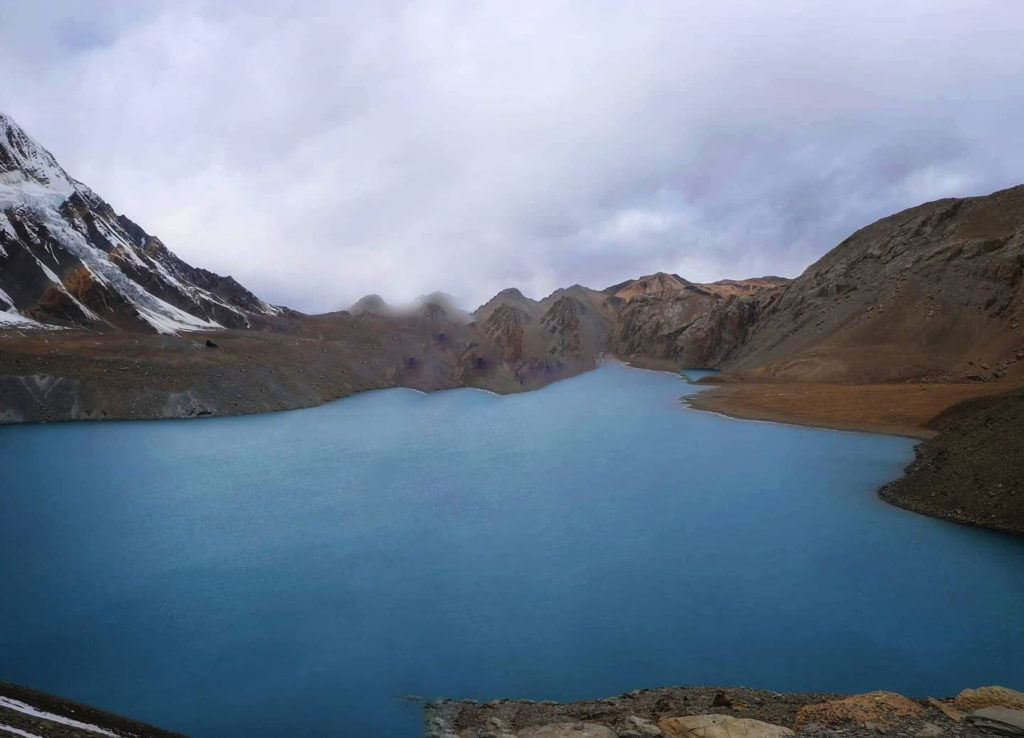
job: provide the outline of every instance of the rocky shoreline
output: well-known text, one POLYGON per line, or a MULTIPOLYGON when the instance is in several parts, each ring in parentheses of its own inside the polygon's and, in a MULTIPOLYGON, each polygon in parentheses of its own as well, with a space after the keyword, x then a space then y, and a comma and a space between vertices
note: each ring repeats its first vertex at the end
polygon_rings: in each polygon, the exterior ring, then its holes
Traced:
POLYGON ((1024 388, 998 395, 982 397, 962 402, 946 410, 927 425, 937 435, 916 447, 916 458, 901 477, 880 489, 880 496, 888 502, 916 512, 962 524, 981 527, 1016 535, 1024 535, 1024 388))
POLYGON ((923 738, 999 735, 1024 735, 1024 694, 1001 686, 964 690, 955 697, 912 699, 885 690, 850 696, 825 693, 787 693, 741 687, 708 687, 678 686, 636 690, 616 697, 567 703, 500 700, 480 704, 471 700, 442 700, 425 704, 425 733, 428 738, 720 738, 778 738, 791 735, 860 737, 887 735, 923 738))

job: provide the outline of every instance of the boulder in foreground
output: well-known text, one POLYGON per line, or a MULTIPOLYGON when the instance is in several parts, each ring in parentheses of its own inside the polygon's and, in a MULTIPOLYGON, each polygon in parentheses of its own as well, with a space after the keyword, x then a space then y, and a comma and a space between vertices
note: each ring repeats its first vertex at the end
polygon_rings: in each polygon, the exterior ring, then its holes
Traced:
POLYGON ((736 718, 725 715, 710 714, 694 716, 663 718, 658 724, 665 738, 781 738, 794 735, 793 731, 784 727, 748 718, 736 718))
POLYGON ((1024 711, 999 707, 989 707, 976 710, 966 716, 965 721, 969 724, 986 732, 999 735, 1016 736, 1024 736, 1024 711))
POLYGON ((877 691, 818 704, 804 706, 798 713, 795 720, 797 730, 810 723, 833 727, 852 724, 863 725, 869 723, 884 726, 918 715, 922 710, 921 706, 907 698, 893 692, 877 691))

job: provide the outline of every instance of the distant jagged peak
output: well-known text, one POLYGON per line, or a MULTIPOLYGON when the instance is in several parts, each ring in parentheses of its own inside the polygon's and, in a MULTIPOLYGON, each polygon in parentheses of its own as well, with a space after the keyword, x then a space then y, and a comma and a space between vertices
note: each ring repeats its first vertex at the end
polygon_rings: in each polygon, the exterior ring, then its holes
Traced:
POLYGON ((457 300, 454 296, 439 290, 437 290, 428 294, 419 296, 415 301, 415 305, 435 304, 455 308, 457 300))
POLYGON ((510 287, 502 290, 485 303, 472 312, 473 318, 479 322, 486 321, 494 311, 503 305, 509 305, 532 315, 538 312, 538 302, 524 295, 519 288, 510 287))
POLYGON ((694 284, 677 274, 668 273, 659 271, 653 274, 643 276, 623 282, 605 289, 604 293, 624 300, 628 300, 639 295, 662 294, 680 291, 694 284))
POLYGON ((570 297, 585 303, 598 303, 603 302, 606 295, 602 292, 577 283, 566 287, 558 288, 540 301, 541 305, 548 307, 563 297, 570 297))
POLYGON ((484 322, 485 328, 508 322, 521 323, 531 322, 532 318, 531 314, 521 308, 508 303, 502 303, 497 305, 484 322))
POLYGON ((391 312, 391 308, 383 299, 379 294, 369 294, 361 298, 347 310, 353 315, 368 314, 385 314, 391 312))
POLYGON ((414 302, 414 309, 422 317, 433 322, 446 322, 469 323, 472 319, 470 315, 456 305, 456 298, 441 291, 436 291, 429 294, 421 296, 414 302))

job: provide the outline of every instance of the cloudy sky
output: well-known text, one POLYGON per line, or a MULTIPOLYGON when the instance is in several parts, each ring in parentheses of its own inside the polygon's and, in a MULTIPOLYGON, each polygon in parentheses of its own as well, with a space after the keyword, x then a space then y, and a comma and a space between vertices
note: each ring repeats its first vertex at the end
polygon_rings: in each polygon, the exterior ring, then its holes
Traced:
POLYGON ((397 301, 442 288, 471 307, 507 285, 536 296, 575 282, 598 287, 659 269, 697 280, 772 274, 794 276, 856 228, 891 212, 940 196, 981 194, 1024 181, 1024 13, 1018 0, 701 1, 673 0, 429 0, 353 2, 318 0, 0 0, 0 104, 79 178, 189 261, 235 277, 265 298, 310 311, 337 309, 372 291, 397 301))

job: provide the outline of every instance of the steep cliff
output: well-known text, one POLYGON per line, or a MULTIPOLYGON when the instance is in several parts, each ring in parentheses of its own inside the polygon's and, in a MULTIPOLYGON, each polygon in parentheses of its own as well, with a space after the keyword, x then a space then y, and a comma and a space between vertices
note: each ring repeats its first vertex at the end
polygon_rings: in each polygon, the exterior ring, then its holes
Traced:
POLYGON ((616 285, 605 291, 627 301, 621 308, 610 336, 609 347, 614 354, 632 363, 682 368, 717 367, 737 352, 753 329, 763 309, 777 297, 788 281, 777 277, 703 284, 692 283, 678 276, 659 273, 616 285))

